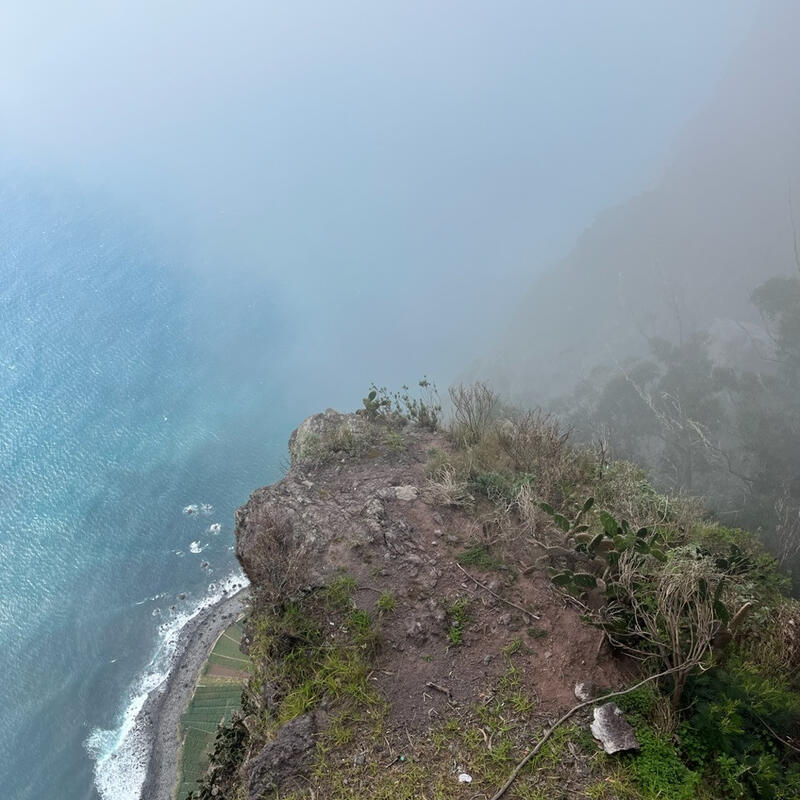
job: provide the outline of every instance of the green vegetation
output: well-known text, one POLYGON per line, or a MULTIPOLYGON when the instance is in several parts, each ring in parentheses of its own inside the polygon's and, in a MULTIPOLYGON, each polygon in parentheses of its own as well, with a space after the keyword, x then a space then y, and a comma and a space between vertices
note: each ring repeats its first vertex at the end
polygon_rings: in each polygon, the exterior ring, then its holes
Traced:
POLYGON ((457 562, 464 566, 473 566, 483 570, 508 571, 509 567, 502 561, 490 555, 489 548, 484 544, 471 544, 464 551, 457 556, 457 562))
MULTIPOLYGON (((369 393, 363 399, 363 408, 367 418, 373 421, 380 421, 402 425, 412 422, 430 430, 436 430, 440 423, 442 408, 436 385, 424 376, 418 383, 420 391, 419 396, 414 396, 408 386, 403 386, 399 392, 389 392, 386 387, 379 387, 372 383, 369 393)), ((397 450, 397 440, 389 444, 397 450)))
MULTIPOLYGON (((323 587, 278 607, 255 610, 249 621, 250 651, 254 666, 245 694, 244 711, 257 721, 249 730, 250 740, 267 742, 281 725, 326 703, 326 713, 334 715, 332 724, 327 730, 321 749, 346 743, 360 726, 378 726, 383 716, 383 702, 369 681, 370 665, 379 645, 378 633, 369 614, 354 604, 352 597, 358 585, 350 575, 341 575, 323 587)), ((226 744, 214 758, 213 767, 200 789, 197 798, 228 796, 236 787, 238 763, 243 756, 242 749, 226 744)), ((218 742, 235 741, 241 721, 235 718, 218 731, 218 742)))
MULTIPOLYGON (((495 526, 493 551, 522 533, 546 551, 536 562, 549 568, 553 582, 578 601, 588 623, 602 628, 614 649, 637 658, 649 673, 672 670, 657 686, 619 702, 628 710, 642 746, 638 753, 604 760, 605 777, 588 792, 592 797, 671 798, 786 798, 798 796, 800 765, 795 744, 800 734, 800 635, 800 608, 786 595, 787 581, 751 533, 709 522, 695 501, 658 492, 638 467, 608 459, 605 449, 571 448, 557 420, 546 415, 504 409, 487 389, 450 393, 454 401, 481 407, 458 409, 452 435, 459 446, 450 454, 438 453, 428 470, 451 470, 451 480, 463 480, 492 508, 482 513, 495 526)), ((470 546, 458 559, 477 566, 489 555, 487 546, 470 546)), ((513 641, 504 654, 510 659, 518 649, 513 641)), ((463 626, 455 626, 454 637, 460 643, 463 626)))
POLYGON ((594 442, 600 430, 612 451, 647 466, 657 483, 674 491, 705 497, 707 504, 725 514, 725 521, 757 531, 780 565, 793 575, 796 589, 800 588, 800 359, 800 272, 790 277, 771 278, 753 291, 751 300, 760 313, 766 333, 762 360, 748 369, 715 360, 713 340, 702 332, 676 343, 651 339, 649 357, 614 369, 600 368, 559 405, 580 439, 594 442))
POLYGON ((243 623, 238 621, 224 632, 217 641, 201 674, 189 705, 181 718, 182 743, 178 796, 183 799, 196 787, 208 768, 210 756, 214 748, 218 726, 229 723, 242 706, 242 689, 247 680, 252 667, 250 660, 242 654, 239 645, 243 632, 243 623))
POLYGON ((451 645, 456 646, 463 644, 463 638, 465 629, 469 623, 470 619, 468 611, 469 607, 469 600, 466 598, 458 598, 448 604, 446 608, 449 623, 448 634, 448 639, 451 645))
MULTIPOLYGON (((578 610, 587 623, 599 629, 612 651, 640 664, 643 674, 664 676, 618 699, 642 744, 638 751, 608 756, 598 750, 579 714, 559 728, 521 771, 508 796, 528 800, 570 796, 610 800, 716 800, 720 798, 788 800, 800 796, 800 605, 788 595, 788 579, 751 533, 709 521, 696 500, 659 491, 638 466, 608 458, 607 447, 573 447, 557 418, 506 408, 487 386, 452 389, 454 409, 449 445, 429 454, 425 502, 446 507, 452 520, 469 518, 457 564, 480 571, 511 571, 519 589, 535 569, 551 577, 550 591, 578 610), (578 761, 584 768, 579 795, 565 788, 565 775, 578 761)), ((326 724, 319 733, 310 784, 316 796, 342 800, 444 800, 455 795, 458 766, 472 775, 471 795, 491 796, 552 721, 538 702, 525 671, 530 645, 546 631, 533 627, 501 644, 503 673, 479 688, 471 702, 447 703, 440 697, 427 726, 411 731, 391 724, 390 710, 376 688, 390 648, 381 649, 380 627, 397 628, 395 593, 384 590, 368 608, 354 601, 363 596, 354 578, 341 574, 327 585, 256 608, 248 624, 254 668, 243 703, 248 728, 235 716, 219 729, 210 772, 198 797, 239 797, 236 775, 246 746, 255 750, 271 739, 282 724, 312 710, 323 708, 326 724)), ((476 610, 469 595, 447 589, 444 599, 446 643, 428 640, 420 669, 440 657, 439 645, 454 664, 473 654, 465 647, 476 610)), ((421 405, 373 387, 361 412, 395 432, 412 423, 432 427, 428 400, 421 405)), ((431 682, 427 687, 451 700, 450 689, 431 682)), ((281 798, 308 799, 308 789, 281 798)), ((488 605, 478 615, 483 629, 488 605)))
POLYGON ((396 605, 396 599, 393 593, 382 593, 376 602, 376 607, 381 614, 386 614, 394 612, 396 605))

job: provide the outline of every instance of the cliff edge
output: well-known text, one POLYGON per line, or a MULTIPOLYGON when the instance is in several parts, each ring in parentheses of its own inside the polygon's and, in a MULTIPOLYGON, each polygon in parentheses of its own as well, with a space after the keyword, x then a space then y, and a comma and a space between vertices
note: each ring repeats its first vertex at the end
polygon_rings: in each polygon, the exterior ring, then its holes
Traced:
MULTIPOLYGON (((708 523, 696 501, 660 495, 634 465, 608 461, 604 453, 571 448, 555 420, 536 413, 500 411, 490 391, 481 386, 461 390, 466 413, 445 432, 415 405, 407 415, 371 394, 360 413, 344 414, 329 410, 305 420, 290 438, 290 466, 283 480, 254 492, 236 516, 236 553, 251 582, 250 610, 243 641, 255 668, 243 697, 243 713, 219 729, 210 770, 192 799, 377 800, 463 798, 707 798, 723 796, 731 780, 761 796, 757 769, 731 778, 719 768, 724 751, 707 737, 691 751, 693 731, 718 727, 712 715, 758 675, 766 694, 757 698, 759 713, 787 743, 800 719, 800 694, 780 679, 800 666, 798 603, 784 596, 780 575, 749 534, 708 523), (620 689, 617 705, 592 700, 620 689), (798 717, 787 717, 786 704, 797 703, 798 717)), ((730 736, 731 749, 744 741, 762 765, 775 748, 773 735, 748 722, 730 736)), ((786 759, 774 762, 775 798, 792 797, 800 772, 789 749, 786 759)))

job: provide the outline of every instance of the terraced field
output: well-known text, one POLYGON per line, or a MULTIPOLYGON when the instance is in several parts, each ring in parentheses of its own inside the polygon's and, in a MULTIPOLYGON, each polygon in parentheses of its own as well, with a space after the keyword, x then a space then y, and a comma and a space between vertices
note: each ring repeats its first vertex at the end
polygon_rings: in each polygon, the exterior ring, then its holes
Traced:
POLYGON ((217 726, 221 721, 229 719, 233 712, 241 708, 241 697, 242 685, 247 680, 251 666, 249 659, 240 652, 239 645, 243 632, 242 621, 237 621, 219 637, 200 676, 192 698, 181 720, 181 730, 183 737, 180 771, 177 792, 177 800, 184 800, 189 792, 197 787, 197 782, 207 770, 209 754, 212 750, 217 726))

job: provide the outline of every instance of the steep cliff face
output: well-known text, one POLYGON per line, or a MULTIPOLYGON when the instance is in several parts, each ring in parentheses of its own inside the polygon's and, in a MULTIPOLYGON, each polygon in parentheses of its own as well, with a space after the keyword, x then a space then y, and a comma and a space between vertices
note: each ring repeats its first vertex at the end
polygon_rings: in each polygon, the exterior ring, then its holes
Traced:
MULTIPOLYGON (((244 642, 254 669, 243 696, 243 714, 220 727, 209 771, 191 800, 301 800, 438 800, 457 796, 655 800, 723 797, 795 799, 800 791, 800 769, 794 745, 800 723, 800 605, 783 594, 781 575, 748 533, 707 522, 697 502, 658 494, 635 466, 570 447, 557 422, 541 414, 476 414, 490 400, 479 386, 461 396, 462 421, 446 433, 413 422, 390 404, 366 399, 364 411, 346 416, 330 410, 302 422, 290 441, 291 465, 283 481, 256 491, 236 515, 237 553, 253 584, 244 642), (738 724, 719 738, 720 713, 735 709, 738 724), (733 775, 727 766, 742 761, 748 768, 733 775)), ((435 428, 435 415, 416 415, 435 428)))
MULTIPOLYGON (((352 797, 382 796, 376 787, 403 779, 413 757, 431 757, 425 785, 437 783, 448 796, 459 789, 458 775, 468 769, 476 785, 487 789, 500 773, 460 761, 467 758, 460 734, 481 730, 480 714, 487 714, 475 749, 489 753, 491 746, 516 747, 550 715, 575 703, 574 685, 588 680, 604 686, 616 685, 621 677, 598 632, 581 621, 578 610, 555 595, 543 570, 520 570, 529 564, 531 545, 521 542, 504 549, 501 558, 462 559, 463 553, 485 554, 493 524, 474 510, 451 505, 429 478, 430 462, 442 459, 452 446, 446 436, 412 425, 396 426, 330 411, 305 420, 290 441, 291 466, 284 480, 255 492, 236 515, 237 554, 253 585, 256 623, 251 623, 251 649, 264 654, 259 625, 270 628, 268 654, 278 663, 285 655, 286 642, 276 646, 276 638, 298 641, 295 621, 289 634, 269 615, 296 602, 329 647, 353 647, 367 660, 355 670, 366 670, 367 680, 354 697, 330 687, 296 708, 291 687, 281 685, 286 673, 265 666, 252 716, 270 715, 277 727, 255 734, 241 778, 253 800, 269 789, 286 792, 312 781, 318 797, 351 795, 329 794, 334 767, 363 790, 352 797), (299 725, 317 731, 307 742, 324 743, 326 778, 314 777, 305 754, 294 753, 298 771, 263 772, 281 735, 280 721, 288 721, 297 709, 314 714, 299 725), (506 731, 485 707, 493 698, 510 715, 506 731), (453 752, 433 761, 434 739, 453 752), (348 718, 351 731, 340 731, 341 714, 348 718)), ((580 774, 589 775, 587 756, 576 754, 580 774)))

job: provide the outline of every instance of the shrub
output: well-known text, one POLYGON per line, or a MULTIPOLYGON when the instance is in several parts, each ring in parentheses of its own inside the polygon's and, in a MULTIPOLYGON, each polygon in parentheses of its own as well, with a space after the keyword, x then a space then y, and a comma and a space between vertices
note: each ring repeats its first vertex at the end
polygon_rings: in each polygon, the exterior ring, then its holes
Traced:
POLYGON ((465 447, 477 444, 487 436, 496 418, 499 401, 499 396, 484 383, 479 382, 468 386, 460 384, 449 389, 453 418, 451 426, 451 431, 458 443, 465 447))
POLYGON ((412 421, 427 429, 436 430, 439 425, 442 409, 436 385, 425 376, 417 383, 421 391, 419 397, 412 396, 408 386, 404 385, 399 392, 390 393, 386 387, 378 387, 373 382, 367 395, 363 400, 363 413, 372 421, 381 421, 387 423, 405 424, 412 421))
POLYGON ((636 734, 640 744, 639 752, 631 760, 630 768, 634 780, 638 787, 649 797, 667 800, 695 800, 702 775, 689 769, 682 761, 675 745, 669 736, 657 734, 649 725, 638 724, 636 728, 636 734))
POLYGON ((786 681, 767 678, 750 665, 734 657, 728 666, 706 672, 691 679, 687 687, 690 713, 679 729, 683 748, 690 763, 712 775, 726 797, 747 798, 783 798, 796 797, 800 782, 800 767, 797 762, 783 758, 792 751, 785 743, 800 734, 800 696, 787 685, 786 681))

